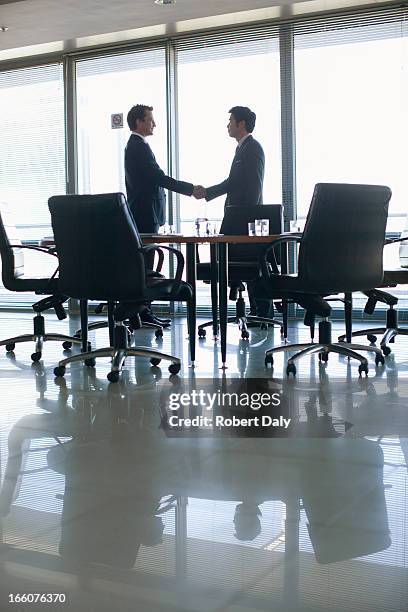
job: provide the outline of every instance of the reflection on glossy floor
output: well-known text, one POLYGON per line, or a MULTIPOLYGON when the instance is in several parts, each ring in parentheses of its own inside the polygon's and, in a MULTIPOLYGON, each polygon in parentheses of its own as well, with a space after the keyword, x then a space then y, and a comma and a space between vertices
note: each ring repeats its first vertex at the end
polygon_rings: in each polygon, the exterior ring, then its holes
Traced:
MULTIPOLYGON (((183 357, 184 367, 177 382, 168 380, 167 367, 151 369, 145 359, 129 360, 121 383, 108 385, 109 361, 99 361, 95 370, 77 366, 68 369, 65 381, 55 384, 52 370, 61 353, 58 344, 46 344, 43 363, 31 366, 29 345, 18 347, 15 358, 0 354, 1 519, 1 610, 146 611, 279 611, 400 612, 408 610, 408 493, 407 470, 408 448, 408 341, 399 337, 384 368, 371 367, 368 379, 358 379, 357 365, 334 355, 320 371, 316 357, 302 360, 297 379, 286 380, 283 355, 272 373, 263 366, 263 351, 281 340, 278 332, 251 331, 250 344, 240 340, 237 331, 229 333, 229 378, 264 377, 263 388, 278 389, 293 424, 289 437, 264 437, 250 429, 248 435, 231 427, 218 436, 207 431, 201 436, 172 435, 166 427, 165 400, 173 390, 190 391, 212 383, 214 390, 224 385, 212 339, 199 343, 196 371, 187 368, 186 322, 182 319, 164 334, 162 348, 183 357), (63 604, 11 604, 11 594, 62 593, 68 600, 63 604)), ((29 316, 10 314, 0 317, 0 336, 31 329, 29 316)), ((155 346, 151 331, 139 331, 136 343, 155 346)), ((292 340, 308 338, 300 323, 291 329, 292 340)), ((98 346, 106 345, 106 330, 99 330, 92 338, 98 346)), ((61 324, 50 319, 50 328, 61 330, 61 324)))

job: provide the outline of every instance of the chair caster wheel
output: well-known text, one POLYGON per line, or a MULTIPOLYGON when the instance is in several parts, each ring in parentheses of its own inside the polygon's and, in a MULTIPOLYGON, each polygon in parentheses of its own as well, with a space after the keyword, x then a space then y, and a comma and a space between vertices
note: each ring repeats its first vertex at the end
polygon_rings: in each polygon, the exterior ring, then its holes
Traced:
POLYGON ((385 364, 385 360, 383 356, 377 354, 375 358, 375 365, 383 365, 385 364))
POLYGON ((168 369, 171 375, 172 374, 178 374, 181 368, 181 364, 179 363, 172 363, 169 367, 168 369))
POLYGON ((375 343, 377 341, 377 337, 376 336, 372 334, 368 334, 367 336, 367 340, 371 343, 375 343))
POLYGON ((15 343, 8 343, 10 344, 6 344, 5 348, 7 352, 9 352, 14 351, 15 347, 15 343))
POLYGON ((269 364, 273 367, 274 360, 272 355, 266 355, 265 358, 265 366, 266 368, 269 364))
POLYGON ((364 374, 368 375, 368 365, 364 364, 360 364, 358 369, 360 376, 362 373, 366 373, 364 374))
POLYGON ((247 331, 242 331, 241 334, 241 338, 246 340, 249 339, 249 332, 247 331))
POLYGON ((58 366, 54 368, 54 373, 55 377, 63 377, 65 374, 66 369, 65 366, 58 366))
POLYGON ((115 371, 112 371, 108 373, 107 378, 109 382, 113 383, 117 383, 119 380, 119 376, 120 376, 119 372, 115 371))
POLYGON ((33 362, 37 362, 41 359, 42 353, 40 352, 35 352, 31 354, 31 358, 33 362))
POLYGON ((287 376, 288 376, 292 373, 295 377, 296 373, 296 367, 293 363, 289 363, 287 366, 286 371, 287 376))
POLYGON ((328 353, 324 352, 323 353, 319 353, 319 361, 327 363, 329 358, 329 357, 328 353))
POLYGON ((95 367, 96 363, 96 359, 94 358, 88 358, 84 360, 84 364, 89 367, 95 367))
POLYGON ((201 338, 201 339, 206 337, 206 330, 201 328, 199 328, 198 331, 198 337, 201 338))
POLYGON ((382 351, 385 356, 388 356, 391 352, 391 351, 390 347, 386 346, 382 346, 384 347, 381 347, 382 351))
POLYGON ((62 346, 64 350, 68 350, 72 348, 72 342, 68 341, 64 341, 62 344, 62 346))
POLYGON ((158 329, 155 331, 155 335, 156 339, 162 338, 163 336, 163 331, 162 329, 158 329))
POLYGON ((151 365, 154 366, 158 366, 160 364, 161 360, 162 359, 156 358, 151 358, 150 361, 151 365))

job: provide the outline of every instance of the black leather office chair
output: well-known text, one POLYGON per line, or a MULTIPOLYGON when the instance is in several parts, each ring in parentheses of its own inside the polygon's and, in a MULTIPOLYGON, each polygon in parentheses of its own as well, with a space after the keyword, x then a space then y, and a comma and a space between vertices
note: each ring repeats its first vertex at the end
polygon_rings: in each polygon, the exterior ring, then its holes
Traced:
POLYGON ((192 291, 190 286, 181 280, 184 264, 182 253, 169 247, 159 246, 175 254, 177 258, 177 270, 174 280, 146 277, 144 254, 158 248, 154 245, 143 247, 135 224, 124 195, 120 193, 109 194, 57 196, 50 198, 49 203, 56 247, 60 264, 60 284, 66 294, 80 300, 82 305, 89 300, 105 301, 115 303, 114 315, 115 323, 112 346, 85 353, 60 361, 54 372, 56 376, 63 376, 67 364, 83 360, 86 365, 94 365, 96 357, 112 357, 112 367, 107 379, 117 383, 126 356, 142 356, 150 358, 152 365, 158 365, 162 359, 171 360, 169 371, 175 375, 180 369, 180 359, 145 347, 128 348, 128 331, 123 321, 142 307, 145 301, 163 300, 186 301, 188 308, 188 323, 190 340, 191 362, 195 357, 195 313, 191 304, 192 291))
MULTIPOLYGON (((357 350, 374 351, 376 364, 384 363, 382 352, 377 347, 331 342, 331 323, 327 320, 331 311, 329 304, 322 297, 339 293, 351 293, 358 290, 362 291, 381 285, 383 277, 382 259, 388 208, 391 192, 387 186, 321 183, 316 185, 302 237, 296 238, 283 238, 275 241, 275 247, 289 240, 294 240, 300 244, 297 275, 277 275, 272 273, 264 260, 262 264, 262 280, 257 283, 257 294, 272 298, 292 299, 308 311, 324 318, 319 324, 319 343, 298 344, 281 346, 266 351, 265 365, 272 364, 275 352, 297 349, 302 349, 288 360, 287 374, 296 374, 295 361, 307 354, 318 353, 322 361, 327 361, 330 351, 360 360, 359 373, 368 372, 368 361, 357 350)), ((266 250, 274 249, 273 245, 266 250)))
MULTIPOLYGON (((230 290, 230 299, 236 301, 236 315, 228 318, 228 322, 237 323, 241 332, 241 338, 249 339, 248 324, 261 326, 278 325, 283 333, 284 329, 283 322, 269 317, 253 316, 247 316, 244 299, 241 294, 245 291, 244 283, 251 283, 259 277, 260 272, 258 263, 260 254, 265 250, 265 244, 229 244, 228 253, 228 274, 230 290)), ((224 215, 220 230, 220 234, 231 235, 248 235, 248 223, 258 219, 269 219, 269 231, 271 235, 281 234, 283 230, 283 205, 277 205, 241 206, 227 206, 224 215)), ((197 264, 197 279, 206 282, 210 282, 212 271, 210 262, 205 262, 197 264)), ((200 338, 204 338, 206 334, 205 328, 209 326, 214 327, 214 313, 213 320, 199 325, 198 334, 200 338)), ((277 266, 280 262, 280 253, 270 253, 274 259, 273 265, 277 266)))
MULTIPOLYGON (((30 341, 35 343, 35 350, 30 357, 34 361, 39 361, 42 356, 43 344, 47 341, 62 341, 64 349, 70 349, 73 343, 80 344, 80 339, 57 333, 45 334, 45 321, 42 313, 53 307, 59 320, 66 319, 66 314, 62 304, 68 299, 60 290, 58 278, 54 276, 50 278, 46 277, 31 278, 24 275, 24 260, 23 249, 38 251, 53 256, 47 249, 35 246, 22 245, 18 237, 18 233, 14 224, 10 207, 3 201, 0 205, 0 251, 2 263, 2 278, 5 289, 15 292, 33 292, 38 295, 44 295, 49 296, 31 305, 36 314, 33 321, 34 326, 33 334, 25 334, 8 338, 0 342, 0 346, 5 346, 7 352, 14 351, 16 344, 30 341)), ((55 258, 56 268, 57 270, 57 262, 55 258)))

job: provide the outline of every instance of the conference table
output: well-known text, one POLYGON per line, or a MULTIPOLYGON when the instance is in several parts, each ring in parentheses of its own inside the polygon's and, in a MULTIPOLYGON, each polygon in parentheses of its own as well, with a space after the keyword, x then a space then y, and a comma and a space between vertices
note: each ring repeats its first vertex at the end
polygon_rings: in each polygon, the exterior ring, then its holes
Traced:
MULTIPOLYGON (((288 232, 283 234, 258 236, 240 235, 212 235, 204 236, 173 234, 141 235, 144 244, 173 244, 186 245, 186 281, 191 285, 193 292, 193 311, 196 312, 197 252, 197 245, 204 244, 210 244, 210 257, 211 267, 213 271, 211 283, 211 296, 213 321, 217 321, 217 304, 219 309, 220 341, 222 369, 226 369, 227 339, 228 285, 228 244, 256 244, 263 243, 267 245, 279 237, 300 235, 288 232)), ((195 366, 195 336, 191 344, 191 366, 195 366)), ((282 271, 286 272, 287 267, 286 247, 282 254, 282 271)), ((192 326, 195 330, 195 319, 192 326)))

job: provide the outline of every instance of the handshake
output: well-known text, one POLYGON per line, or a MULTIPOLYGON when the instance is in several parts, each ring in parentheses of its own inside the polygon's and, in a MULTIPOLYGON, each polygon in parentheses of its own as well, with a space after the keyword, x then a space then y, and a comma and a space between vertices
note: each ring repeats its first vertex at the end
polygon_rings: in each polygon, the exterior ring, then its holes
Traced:
POLYGON ((193 189, 193 191, 192 195, 197 199, 202 199, 206 197, 206 188, 201 185, 195 185, 193 189))

